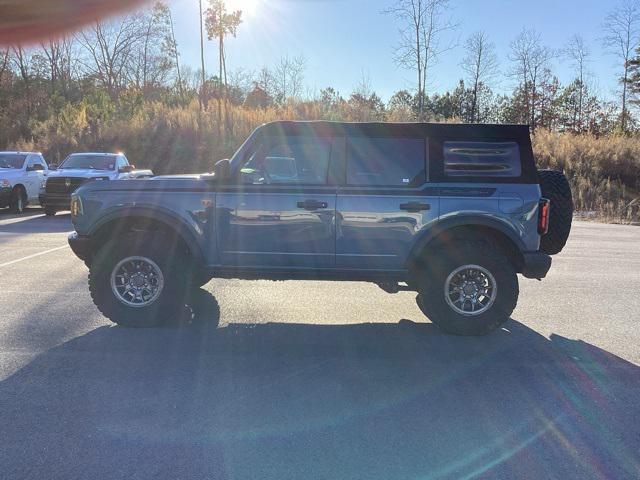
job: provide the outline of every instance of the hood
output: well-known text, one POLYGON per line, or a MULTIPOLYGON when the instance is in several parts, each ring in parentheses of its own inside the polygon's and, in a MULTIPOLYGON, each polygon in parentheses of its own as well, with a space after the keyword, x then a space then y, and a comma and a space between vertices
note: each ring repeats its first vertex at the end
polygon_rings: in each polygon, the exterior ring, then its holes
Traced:
POLYGON ((49 171, 48 176, 49 178, 58 177, 85 178, 112 177, 115 173, 115 171, 111 170, 79 169, 61 169, 59 170, 55 170, 49 171))

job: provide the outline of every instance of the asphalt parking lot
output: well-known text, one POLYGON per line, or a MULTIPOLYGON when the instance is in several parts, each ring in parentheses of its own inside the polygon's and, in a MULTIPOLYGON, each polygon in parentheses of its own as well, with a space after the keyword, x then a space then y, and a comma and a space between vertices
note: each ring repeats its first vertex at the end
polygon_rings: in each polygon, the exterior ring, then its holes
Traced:
POLYGON ((211 315, 194 323, 146 330, 131 330, 114 326, 93 307, 86 284, 87 269, 66 246, 66 233, 72 229, 68 215, 46 218, 36 208, 21 217, 0 214, 0 478, 245 479, 310 479, 551 478, 640 478, 640 228, 576 222, 568 245, 544 282, 522 279, 519 305, 504 329, 482 339, 444 336, 422 316, 409 292, 390 296, 371 284, 322 282, 212 281, 206 287, 211 315))

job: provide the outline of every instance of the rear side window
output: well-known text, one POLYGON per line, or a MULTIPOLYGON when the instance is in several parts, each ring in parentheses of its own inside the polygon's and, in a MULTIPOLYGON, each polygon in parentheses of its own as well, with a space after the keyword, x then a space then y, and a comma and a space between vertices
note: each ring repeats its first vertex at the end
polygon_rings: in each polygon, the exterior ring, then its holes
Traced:
POLYGON ((521 177, 521 167, 519 145, 515 142, 480 142, 448 141, 443 143, 444 173, 446 177, 521 177))
POLYGON ((348 145, 346 181, 348 185, 363 186, 414 186, 421 185, 426 179, 425 171, 426 165, 426 148, 425 139, 407 138, 378 138, 354 137, 349 139, 348 145))

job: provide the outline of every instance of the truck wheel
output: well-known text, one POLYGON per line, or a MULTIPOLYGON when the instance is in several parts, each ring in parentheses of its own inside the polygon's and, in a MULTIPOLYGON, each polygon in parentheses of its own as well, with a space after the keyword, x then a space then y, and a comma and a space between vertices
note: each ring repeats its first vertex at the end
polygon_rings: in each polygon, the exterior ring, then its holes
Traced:
POLYGON ((550 200, 550 206, 549 229, 547 234, 541 237, 540 250, 550 255, 560 254, 566 243, 570 233, 573 214, 574 209, 571 190, 567 179, 562 172, 551 170, 539 170, 538 175, 542 196, 550 200))
POLYGON ((130 327, 150 327, 163 324, 182 315, 188 302, 188 297, 193 287, 189 271, 183 266, 191 264, 183 254, 176 251, 154 237, 141 237, 135 236, 107 242, 92 260, 89 275, 89 289, 95 305, 110 320, 120 325, 130 327))
POLYGON ((26 192, 19 186, 14 188, 11 195, 9 207, 10 209, 10 213, 17 214, 23 213, 26 205, 26 192))
POLYGON ((436 325, 445 332, 456 335, 484 335, 498 328, 509 319, 516 305, 519 293, 516 270, 508 259, 501 251, 484 241, 457 241, 438 252, 439 258, 433 260, 430 264, 429 274, 422 279, 417 298, 417 303, 422 312, 436 325))
POLYGON ((51 207, 45 207, 44 210, 45 215, 48 216, 55 216, 57 212, 57 210, 51 207))

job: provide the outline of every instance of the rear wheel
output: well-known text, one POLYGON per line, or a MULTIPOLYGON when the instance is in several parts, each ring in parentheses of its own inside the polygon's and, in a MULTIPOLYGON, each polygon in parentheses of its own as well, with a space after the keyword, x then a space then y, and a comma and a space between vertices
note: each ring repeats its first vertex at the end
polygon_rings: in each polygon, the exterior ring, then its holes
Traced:
POLYGON ((44 210, 46 216, 55 216, 57 212, 58 211, 54 208, 50 207, 45 207, 44 210))
POLYGON ((508 320, 516 305, 519 292, 518 282, 516 272, 509 260, 501 251, 484 241, 457 241, 441 250, 430 264, 429 274, 425 273, 420 285, 417 300, 418 306, 427 317, 442 330, 448 333, 458 335, 484 335, 496 329, 508 320))
POLYGON ((184 254, 154 237, 141 237, 134 236, 108 242, 101 248, 90 264, 89 287, 93 301, 100 311, 113 322, 128 327, 150 327, 160 325, 175 319, 184 313, 193 286, 192 272, 184 266, 192 264, 184 254))
POLYGON ((23 213, 26 205, 26 192, 19 186, 14 188, 11 195, 9 208, 11 213, 18 214, 23 213))
POLYGON ((540 250, 550 255, 554 255, 560 253, 564 247, 570 234, 573 214, 573 203, 571 189, 568 180, 562 172, 551 170, 539 170, 538 175, 542 196, 550 200, 550 207, 549 226, 548 233, 541 237, 540 250))

